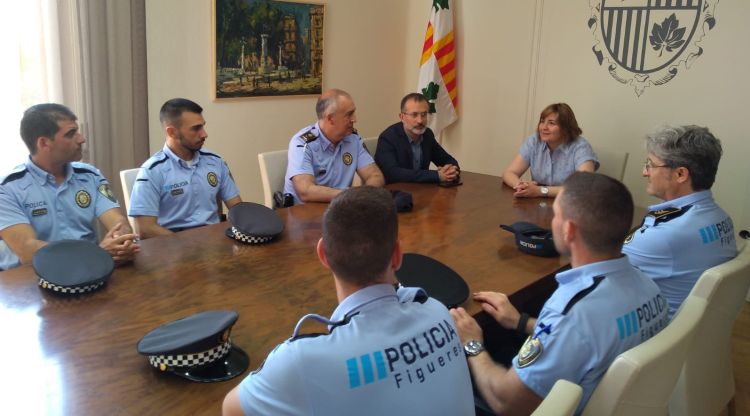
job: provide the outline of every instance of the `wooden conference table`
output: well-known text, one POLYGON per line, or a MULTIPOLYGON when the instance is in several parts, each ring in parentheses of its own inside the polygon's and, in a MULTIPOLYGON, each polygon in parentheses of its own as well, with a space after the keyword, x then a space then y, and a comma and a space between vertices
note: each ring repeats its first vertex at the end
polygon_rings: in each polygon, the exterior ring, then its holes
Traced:
MULTIPOLYGON (((0 382, 0 414, 59 414, 72 415, 219 414, 223 396, 248 373, 227 382, 206 384, 196 383, 156 371, 135 349, 140 338, 158 325, 201 311, 217 309, 237 310, 241 316, 232 331, 233 342, 250 354, 250 369, 256 368, 274 346, 289 337, 298 318, 309 312, 330 315, 337 303, 331 274, 318 263, 314 247, 321 234, 321 218, 327 204, 311 204, 276 210, 285 223, 284 233, 273 243, 255 246, 238 244, 225 236, 226 222, 140 242, 142 250, 134 264, 116 269, 108 284, 100 291, 74 298, 65 298, 41 291, 30 265, 0 273, 0 356, 4 357, 0 382)), ((399 214, 401 240, 405 252, 416 252, 436 258, 456 270, 467 282, 471 291, 494 290, 512 294, 512 301, 521 303, 543 285, 549 288, 552 274, 566 264, 568 259, 531 257, 518 252, 512 235, 497 226, 523 220, 549 227, 552 215, 552 201, 538 199, 516 200, 498 177, 464 172, 462 186, 450 188, 416 184, 395 184, 388 187, 413 193, 414 211, 399 214)), ((481 310, 471 299, 464 306, 475 314, 481 310)), ((308 332, 319 331, 325 328, 309 325, 308 332)))

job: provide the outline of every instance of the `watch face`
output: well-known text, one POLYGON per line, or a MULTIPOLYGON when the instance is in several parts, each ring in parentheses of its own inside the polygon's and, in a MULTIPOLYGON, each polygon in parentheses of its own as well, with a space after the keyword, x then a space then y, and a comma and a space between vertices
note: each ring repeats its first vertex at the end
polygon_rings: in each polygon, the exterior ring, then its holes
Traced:
POLYGON ((477 355, 484 350, 484 348, 482 344, 478 341, 474 340, 471 340, 465 344, 464 349, 466 354, 470 356, 475 356, 477 355))
POLYGON ((541 187, 540 190, 543 195, 547 195, 549 191, 548 187, 541 187))

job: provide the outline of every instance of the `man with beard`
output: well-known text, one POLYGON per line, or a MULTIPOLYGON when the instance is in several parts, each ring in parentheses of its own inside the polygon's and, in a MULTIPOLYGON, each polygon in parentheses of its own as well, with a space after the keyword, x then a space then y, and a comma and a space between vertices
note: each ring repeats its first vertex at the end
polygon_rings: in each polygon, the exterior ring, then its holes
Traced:
POLYGON ((219 204, 223 201, 229 209, 242 201, 227 165, 221 157, 213 153, 201 150, 207 137, 202 109, 197 103, 183 98, 175 98, 165 102, 160 111, 160 119, 166 135, 166 143, 162 150, 156 153, 142 165, 132 191, 129 215, 135 218, 137 228, 143 239, 219 222, 219 204))
POLYGON ((401 100, 400 123, 393 124, 380 134, 375 155, 375 161, 383 172, 387 183, 400 182, 412 182, 449 183, 458 181, 459 173, 458 162, 442 148, 435 138, 432 130, 426 127, 429 107, 428 100, 420 93, 410 93, 401 100), (429 166, 431 162, 438 166, 438 170, 430 170, 429 166))
POLYGON ((364 149, 361 139, 354 128, 356 120, 356 107, 350 94, 340 89, 331 89, 322 93, 316 103, 317 122, 304 128, 294 135, 290 141, 288 149, 288 161, 285 179, 284 193, 292 195, 294 204, 313 202, 329 202, 343 190, 351 186, 355 173, 361 178, 364 185, 379 187, 384 185, 383 175, 368 152, 364 149))
POLYGON ((49 242, 67 239, 97 242, 94 220, 98 219, 107 230, 99 245, 108 252, 117 263, 130 261, 139 250, 136 239, 111 190, 108 182, 94 166, 78 162, 82 156, 82 147, 86 140, 80 132, 76 115, 68 108, 60 104, 48 103, 33 106, 26 110, 21 121, 20 134, 30 152, 28 160, 4 177, 0 177, 0 270, 6 270, 30 262, 34 253, 49 242))

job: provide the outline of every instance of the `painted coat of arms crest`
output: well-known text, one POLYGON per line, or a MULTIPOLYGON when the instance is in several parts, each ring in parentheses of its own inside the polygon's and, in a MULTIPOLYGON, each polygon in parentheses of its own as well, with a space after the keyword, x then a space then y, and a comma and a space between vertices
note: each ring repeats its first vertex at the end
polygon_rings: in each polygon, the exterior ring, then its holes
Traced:
POLYGON ((637 96, 641 95, 646 87, 665 84, 676 76, 681 65, 688 69, 697 58, 702 55, 703 49, 698 44, 715 25, 714 11, 718 0, 590 0, 592 14, 587 23, 594 35, 595 43, 592 49, 599 64, 606 67, 612 77, 621 83, 633 85, 637 96))

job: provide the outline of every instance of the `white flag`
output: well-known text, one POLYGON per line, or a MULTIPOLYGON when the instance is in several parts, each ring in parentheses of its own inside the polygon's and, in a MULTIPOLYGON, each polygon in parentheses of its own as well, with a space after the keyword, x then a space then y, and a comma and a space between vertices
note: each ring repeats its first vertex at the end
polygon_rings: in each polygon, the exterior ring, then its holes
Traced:
POLYGON ((454 34, 452 18, 452 0, 432 0, 432 6, 430 18, 427 27, 420 64, 418 91, 425 95, 430 105, 431 116, 428 125, 437 136, 444 128, 454 122, 457 118, 457 84, 454 34))

